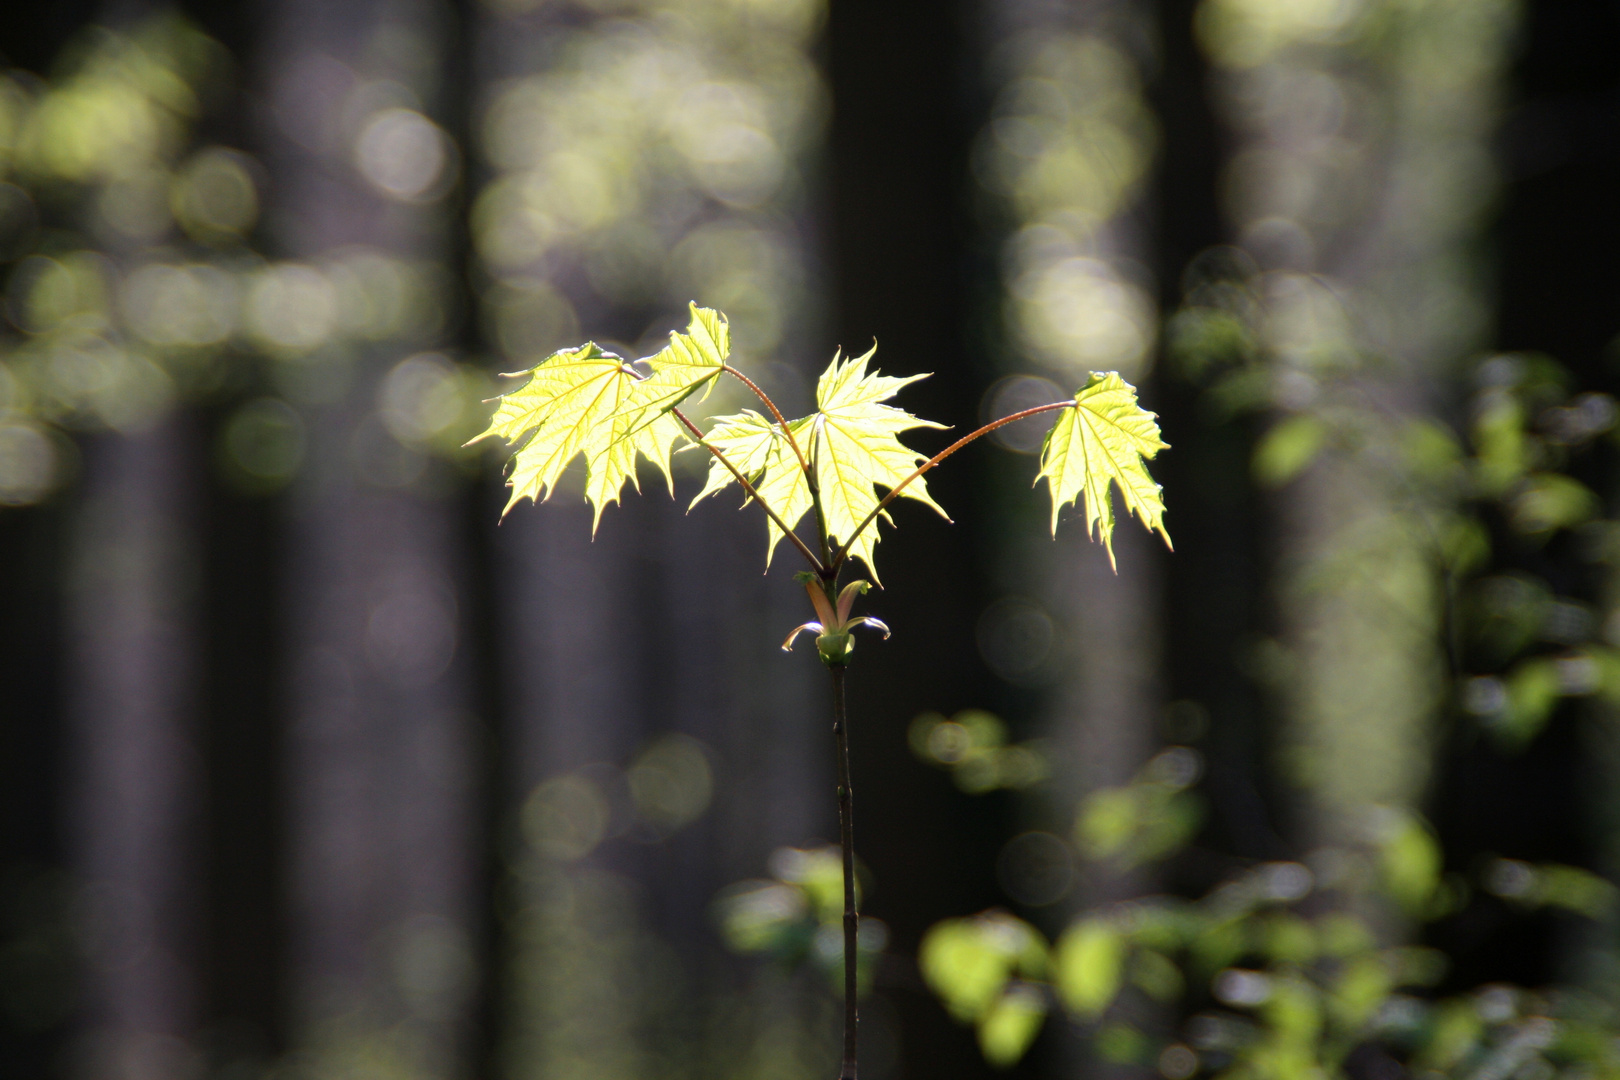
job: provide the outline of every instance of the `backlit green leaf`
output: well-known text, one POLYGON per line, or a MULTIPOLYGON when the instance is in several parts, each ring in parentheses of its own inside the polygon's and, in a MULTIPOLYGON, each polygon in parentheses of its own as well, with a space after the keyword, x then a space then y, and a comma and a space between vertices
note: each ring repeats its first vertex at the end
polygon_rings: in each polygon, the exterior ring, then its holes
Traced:
POLYGON ((981 1050, 987 1062, 998 1068, 1007 1068, 1015 1064, 1023 1057, 1043 1025, 1047 1009, 1045 1000, 1039 992, 1030 987, 1016 984, 1001 996, 979 1023, 977 1032, 981 1050))
POLYGON ((971 919, 953 919, 938 923, 924 936, 919 951, 919 965, 925 980, 956 1018, 963 1021, 975 1021, 984 1016, 1002 992, 1011 973, 1012 959, 1007 950, 997 948, 971 919))
POLYGON ((1506 707, 1499 714, 1488 718, 1487 728, 1503 750, 1512 753, 1520 751, 1542 731, 1562 695, 1558 661, 1550 657, 1538 656, 1523 661, 1516 666, 1506 680, 1506 707))
POLYGON ((1161 489, 1149 475, 1144 461, 1169 445, 1162 441, 1155 414, 1139 408, 1135 389, 1114 373, 1093 373, 1089 381, 1076 392, 1074 408, 1061 411, 1042 448, 1039 478, 1046 478, 1052 498, 1052 529, 1055 534, 1061 509, 1083 495, 1088 531, 1104 542, 1113 563, 1112 539, 1114 513, 1110 497, 1110 483, 1118 486, 1128 511, 1136 514, 1149 529, 1158 532, 1169 546, 1170 539, 1163 525, 1164 506, 1161 489))
POLYGON ((1057 990, 1064 1003, 1072 1011, 1087 1018, 1099 1016, 1113 1000, 1120 987, 1127 950, 1127 942, 1113 926, 1101 919, 1089 918, 1073 923, 1060 940, 1057 947, 1057 990))
POLYGON ((686 332, 672 332, 670 345, 641 363, 649 370, 645 374, 593 343, 553 354, 528 372, 526 384, 502 396, 488 428, 473 441, 497 434, 516 448, 508 484, 512 492, 506 510, 524 498, 542 501, 549 498, 566 467, 581 454, 586 462, 585 495, 594 508, 593 532, 607 503, 616 503, 626 480, 637 485, 636 458, 639 453, 658 467, 672 487, 668 461, 676 440, 687 437, 669 410, 720 374, 729 351, 729 329, 723 314, 691 305, 692 319, 686 332))
MULTIPOLYGON (((812 507, 812 499, 807 480, 789 441, 779 425, 751 410, 744 410, 741 414, 721 417, 706 435, 705 441, 719 450, 754 486, 762 498, 790 527, 795 526, 812 507)), ((711 461, 706 486, 694 499, 692 505, 734 482, 731 472, 717 459, 711 461)), ((804 418, 789 425, 802 450, 806 446, 812 418, 804 418)), ((767 567, 783 534, 774 521, 767 520, 768 536, 767 567)))
POLYGON ((1027 923, 1002 911, 989 911, 975 917, 945 920, 934 925, 925 935, 919 948, 918 963, 926 982, 943 1000, 954 1017, 965 1022, 981 1022, 988 1016, 1015 975, 1031 980, 1046 977, 1048 965, 1048 948, 1041 934, 1027 923))
POLYGON ((638 388, 646 409, 657 412, 666 412, 694 393, 700 387, 710 389, 722 370, 730 351, 729 323, 723 313, 690 303, 691 320, 685 332, 670 332, 670 344, 642 362, 651 367, 651 374, 638 388))
MULTIPOLYGON (((817 383, 818 412, 814 416, 812 456, 820 490, 827 534, 840 543, 849 543, 850 555, 863 561, 875 582, 877 578, 872 556, 878 540, 876 522, 855 536, 855 531, 880 502, 873 485, 893 489, 927 459, 899 442, 898 434, 917 428, 943 428, 940 424, 921 420, 898 408, 881 404, 905 386, 928 376, 920 375, 894 379, 865 371, 876 348, 857 358, 841 362, 837 355, 817 383)), ((943 509, 929 496, 921 476, 904 489, 901 495, 924 503, 949 520, 943 509)))
POLYGON ((1522 485, 1507 502, 1510 521, 1521 533, 1538 534, 1582 524, 1601 510, 1601 502, 1591 490, 1573 478, 1558 473, 1533 473, 1527 477, 1522 485))
POLYGON ((1291 416, 1274 425, 1256 446, 1252 463, 1254 477, 1266 487, 1279 487, 1289 482, 1310 466, 1326 443, 1328 431, 1320 419, 1308 414, 1291 416))
MULTIPOLYGON (((809 457, 817 479, 828 536, 837 543, 846 542, 879 504, 876 485, 890 490, 906 479, 927 458, 900 443, 897 435, 917 427, 942 428, 883 402, 907 385, 927 375, 894 378, 866 372, 874 350, 852 360, 836 355, 818 382, 816 413, 789 424, 802 451, 809 457)), ((705 440, 723 452, 790 527, 796 525, 813 504, 808 485, 782 429, 754 412, 720 417, 705 440)), ((850 545, 850 556, 861 560, 876 581, 873 554, 878 538, 875 520, 850 545)), ((733 479, 728 469, 715 460, 700 498, 725 488, 733 479)), ((928 494, 921 476, 907 485, 900 495, 922 502, 950 519, 928 494)), ((772 522, 768 560, 782 534, 772 522)))
POLYGON ((1439 883, 1443 865, 1443 857, 1437 841, 1422 821, 1412 814, 1390 809, 1382 815, 1379 841, 1380 867, 1385 885, 1390 894, 1413 915, 1422 913, 1439 883))

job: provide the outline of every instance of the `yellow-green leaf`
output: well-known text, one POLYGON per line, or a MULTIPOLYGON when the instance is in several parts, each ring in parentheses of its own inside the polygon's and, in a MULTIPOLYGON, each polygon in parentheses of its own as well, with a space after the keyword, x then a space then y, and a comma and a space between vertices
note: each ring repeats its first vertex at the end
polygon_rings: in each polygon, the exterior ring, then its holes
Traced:
MULTIPOLYGON (((795 526, 812 507, 812 498, 806 478, 791 444, 779 425, 751 410, 745 410, 740 414, 719 418, 705 437, 706 442, 722 452, 734 467, 748 479, 765 503, 773 509, 790 528, 795 526)), ((706 486, 693 500, 692 505, 732 483, 733 475, 718 459, 711 459, 706 486)), ((767 520, 768 534, 767 567, 784 533, 773 520, 767 520)), ((793 434, 803 450, 813 418, 805 418, 789 424, 793 434)))
POLYGON ((1169 446, 1161 438, 1155 415, 1139 407, 1135 389, 1116 373, 1093 373, 1087 383, 1076 392, 1073 408, 1062 410, 1044 442, 1038 479, 1046 478, 1052 499, 1052 529, 1055 535, 1061 509, 1083 494, 1088 533, 1097 536, 1107 547, 1111 563, 1115 560, 1110 541, 1115 523, 1109 484, 1118 485, 1128 511, 1136 514, 1149 529, 1158 532, 1169 546, 1171 541, 1163 524, 1164 505, 1160 486, 1153 481, 1144 462, 1169 446))
POLYGON ((1085 1018, 1098 1017, 1112 1002, 1120 987, 1128 943, 1115 928, 1102 919, 1090 918, 1077 921, 1064 933, 1057 947, 1057 990, 1065 1005, 1072 1011, 1085 1018))
POLYGON ((1387 891, 1412 915, 1421 915, 1439 885, 1443 866, 1443 856, 1437 840, 1421 820, 1414 815, 1390 809, 1383 816, 1381 823, 1380 848, 1380 867, 1387 891))
POLYGON ((616 503, 626 480, 640 487, 635 468, 638 453, 657 466, 673 490, 668 463, 675 441, 687 437, 669 410, 721 373, 729 350, 729 330, 723 314, 692 305, 692 319, 685 333, 672 332, 670 345, 642 362, 649 371, 645 374, 593 343, 555 353, 530 370, 510 377, 529 376, 523 386, 502 396, 488 428, 473 441, 494 435, 506 439, 514 448, 507 510, 526 497, 541 502, 549 498, 566 467, 583 453, 587 469, 585 493, 594 510, 593 532, 607 503, 616 503))
POLYGON ((1287 418, 1274 425, 1256 446, 1252 462, 1253 475, 1266 487, 1280 487, 1292 480, 1312 464, 1326 443, 1329 432, 1325 424, 1313 415, 1303 414, 1287 418))
MULTIPOLYGON (((837 354, 818 382, 818 411, 789 425, 802 451, 808 455, 816 475, 827 535, 840 544, 855 536, 849 554, 863 562, 873 580, 877 580, 872 554, 878 539, 875 521, 856 536, 856 530, 880 503, 876 485, 890 490, 907 478, 927 458, 899 442, 898 434, 919 427, 942 428, 883 402, 905 386, 928 376, 886 377, 866 370, 875 349, 850 360, 837 354)), ((791 528, 813 506, 808 484, 781 427, 746 409, 742 414, 720 417, 705 441, 720 449, 791 528)), ((700 498, 725 488, 733 479, 728 469, 715 460, 700 498)), ((928 493, 921 476, 909 484, 900 494, 924 503, 949 519, 928 493)), ((768 560, 782 534, 772 522, 768 560)))
POLYGON ((954 1017, 965 1022, 981 1022, 995 1006, 1015 973, 1026 978, 1044 978, 1048 963, 1048 948, 1042 935, 1029 924, 1002 911, 988 911, 974 917, 942 920, 928 930, 919 947, 918 962, 925 981, 943 1000, 954 1017))
POLYGON ((690 303, 691 320, 685 332, 671 332, 669 344, 643 362, 650 366, 651 374, 638 388, 648 410, 666 412, 702 387, 710 389, 723 368, 730 351, 729 323, 723 313, 690 303))
MULTIPOLYGON (((877 582, 873 554, 878 538, 876 522, 859 533, 854 532, 880 502, 874 484, 891 490, 928 459, 900 443, 897 435, 916 428, 943 428, 940 424, 918 419, 903 410, 882 403, 905 386, 928 376, 886 377, 865 371, 876 347, 860 357, 842 361, 837 354, 817 384, 818 411, 813 418, 813 458, 828 536, 848 545, 852 557, 860 559, 877 582)), ((943 509, 929 496, 921 476, 904 488, 901 495, 924 503, 949 520, 943 509)))
POLYGON ((949 919, 936 924, 926 933, 919 948, 918 961, 923 977, 933 991, 940 996, 953 1016, 964 1022, 976 1022, 985 1015, 1002 993, 1013 969, 1013 958, 1007 950, 996 947, 997 942, 984 934, 980 925, 973 919, 949 919))
POLYGON ((977 1032, 981 1051, 987 1062, 997 1068, 1009 1068, 1023 1057, 1043 1025, 1047 1010, 1046 1001, 1036 989, 1023 985, 1015 985, 1003 994, 979 1023, 977 1032))

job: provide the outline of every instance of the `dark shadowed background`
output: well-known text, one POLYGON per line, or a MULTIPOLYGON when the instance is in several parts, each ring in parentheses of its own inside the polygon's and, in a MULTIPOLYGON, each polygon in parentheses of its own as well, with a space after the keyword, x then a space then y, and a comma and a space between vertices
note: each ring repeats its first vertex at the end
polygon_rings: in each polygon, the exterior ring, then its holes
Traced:
MULTIPOLYGON (((1115 571, 1072 510, 1051 538, 1045 489, 1030 490, 1041 433, 1012 426, 929 477, 954 523, 900 504, 878 550, 884 587, 865 602, 895 636, 863 638, 850 677, 859 859, 880 955, 863 1012, 863 1076, 938 1079, 992 1075, 967 1014, 951 1017, 918 948, 939 921, 1004 908, 1056 939, 1073 920, 1152 894, 1194 898, 1255 866, 1308 867, 1306 913, 1352 911, 1380 944, 1431 948, 1437 974, 1384 1011, 1498 984, 1610 1015, 1620 1003, 1620 921, 1605 877, 1620 871, 1620 553, 1614 425, 1620 282, 1620 8, 1593 0, 465 0, 235 0, 213 3, 9 3, 0 18, 0 1075, 119 1080, 825 1078, 835 1066, 838 1007, 810 869, 836 831, 828 688, 813 657, 776 646, 807 614, 784 547, 762 577, 763 520, 723 496, 684 512, 703 481, 698 453, 678 455, 673 502, 655 481, 592 524, 578 481, 502 519, 501 449, 479 443, 499 378, 588 338, 638 357, 655 351, 694 300, 730 315, 736 364, 801 414, 836 346, 900 375, 932 371, 899 404, 953 428, 907 436, 928 454, 987 419, 1067 395, 1095 369, 1139 384, 1172 449, 1155 460, 1176 551, 1122 522, 1115 571)), ((1247 1059, 1217 1027, 1247 1007, 1238 951, 1182 989, 1136 988, 1091 1016, 1031 970, 1020 988, 1052 1014, 1012 1076, 1307 1076, 1247 1059)), ((1374 1024, 1317 1075, 1600 1076, 1555 1056, 1443 1060, 1383 1050, 1374 1024)), ((747 407, 727 388, 705 415, 747 407)))

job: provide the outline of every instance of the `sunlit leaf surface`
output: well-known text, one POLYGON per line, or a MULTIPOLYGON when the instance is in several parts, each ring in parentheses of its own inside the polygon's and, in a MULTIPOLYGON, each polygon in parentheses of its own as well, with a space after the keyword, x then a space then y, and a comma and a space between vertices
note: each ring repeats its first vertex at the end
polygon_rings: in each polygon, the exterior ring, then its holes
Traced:
MULTIPOLYGON (((818 382, 816 414, 790 423, 802 451, 808 455, 815 470, 828 537, 844 544, 880 502, 875 485, 892 490, 927 459, 899 442, 897 435, 917 427, 943 427, 883 403, 901 389, 927 375, 894 378, 866 372, 875 348, 858 358, 846 359, 837 354, 818 382)), ((722 450, 791 527, 813 506, 810 490, 786 437, 757 413, 748 412, 720 418, 708 440, 722 450)), ((850 555, 861 560, 876 581, 873 553, 878 538, 875 521, 850 544, 850 555)), ((700 498, 724 488, 733 478, 723 465, 716 460, 700 498)), ((949 518, 927 493, 920 476, 900 494, 922 502, 949 518)), ((770 533, 770 552, 782 536, 773 522, 770 533)))
POLYGON ((593 532, 607 503, 616 503, 626 480, 637 485, 636 456, 643 455, 660 469, 673 490, 668 461, 676 441, 686 436, 669 410, 720 374, 729 350, 729 332, 723 315, 694 305, 687 332, 672 332, 670 345, 642 363, 651 371, 644 373, 593 343, 553 354, 529 372, 526 384, 502 397, 488 428, 478 438, 498 435, 516 447, 509 483, 512 492, 507 510, 525 497, 541 502, 549 498, 564 470, 577 456, 584 455, 587 469, 585 493, 593 508, 593 532))
POLYGON ((1075 395, 1075 408, 1062 410, 1042 449, 1040 478, 1047 479, 1052 500, 1052 530, 1056 531, 1061 509, 1083 494, 1088 533, 1096 535, 1108 549, 1111 563, 1114 559, 1111 542, 1115 518, 1109 492, 1110 483, 1118 486, 1128 511, 1136 514, 1150 530, 1158 531, 1168 545, 1171 541, 1163 524, 1164 505, 1160 487, 1150 476, 1144 462, 1169 446, 1161 438, 1155 415, 1139 407, 1135 389, 1114 373, 1095 373, 1075 395))
MULTIPOLYGON (((940 424, 922 420, 898 408, 883 404, 903 387, 927 375, 893 378, 865 371, 875 348, 860 357, 842 362, 837 355, 818 381, 813 454, 828 535, 841 543, 849 543, 851 556, 861 560, 876 581, 873 553, 878 540, 876 521, 856 536, 854 531, 879 504, 874 484, 892 490, 927 459, 898 441, 899 434, 917 428, 943 428, 940 424)), ((921 501, 949 520, 943 509, 929 496, 921 476, 904 489, 901 496, 921 501)))
MULTIPOLYGON (((720 418, 706 436, 706 441, 718 449, 754 486, 764 501, 791 527, 795 526, 812 507, 812 498, 807 480, 790 443, 779 425, 751 410, 745 410, 740 414, 720 418)), ((732 474, 719 460, 712 460, 706 484, 692 504, 721 490, 734 481, 732 474)), ((805 449, 814 418, 804 418, 790 424, 795 439, 805 449)), ((784 534, 774 521, 768 520, 767 567, 784 534)))

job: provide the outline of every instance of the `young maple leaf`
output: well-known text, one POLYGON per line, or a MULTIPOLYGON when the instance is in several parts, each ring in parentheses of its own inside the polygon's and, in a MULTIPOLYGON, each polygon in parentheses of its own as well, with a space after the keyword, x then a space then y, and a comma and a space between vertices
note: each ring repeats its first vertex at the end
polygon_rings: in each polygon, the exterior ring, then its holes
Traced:
POLYGON ((729 352, 729 327, 723 314, 691 304, 691 321, 685 333, 672 331, 670 344, 642 362, 651 372, 646 375, 594 343, 557 352, 527 372, 512 373, 511 378, 529 377, 524 385, 502 396, 488 428, 471 442, 500 435, 515 448, 508 484, 512 492, 504 514, 524 498, 548 500, 567 465, 583 453, 587 464, 585 494, 593 507, 593 535, 607 503, 616 503, 627 479, 639 489, 635 460, 640 453, 659 468, 673 492, 669 460, 675 441, 687 437, 669 410, 720 375, 729 352))
MULTIPOLYGON (((812 496, 798 458, 781 427, 758 413, 745 409, 742 413, 717 418, 715 425, 705 436, 705 441, 720 451, 748 479, 760 496, 790 528, 794 527, 812 507, 812 496)), ((719 460, 711 460, 706 485, 692 501, 691 506, 732 484, 734 478, 719 460)), ((813 418, 808 417, 788 424, 802 451, 807 445, 813 418)), ((767 519, 768 537, 767 568, 784 533, 773 520, 767 519)))
POLYGON ((1111 543, 1114 515, 1109 489, 1111 482, 1118 485, 1128 511, 1135 513, 1149 529, 1159 533, 1169 547, 1171 540, 1163 524, 1164 504, 1160 486, 1151 479, 1144 462, 1169 446, 1161 438, 1155 415, 1139 407, 1135 389, 1114 373, 1093 373, 1087 383, 1076 392, 1073 408, 1061 410, 1042 447, 1037 483, 1046 478, 1053 503, 1051 527, 1055 535, 1061 509, 1084 493, 1088 535, 1096 535, 1107 547, 1111 565, 1115 565, 1111 543))
MULTIPOLYGON (((814 417, 812 454, 828 535, 849 547, 850 555, 863 561, 875 582, 878 578, 872 557, 879 538, 875 521, 856 536, 855 530, 879 504, 874 484, 893 489, 928 459, 900 443, 897 435, 919 427, 942 429, 944 425, 918 419, 904 410, 881 404, 905 386, 927 377, 926 373, 899 379, 865 372, 876 346, 861 357, 841 363, 837 354, 817 383, 818 411, 814 417)), ((949 521, 949 515, 928 495, 923 477, 916 478, 901 491, 901 496, 923 502, 949 521)), ((878 516, 889 521, 886 511, 878 516)))
MULTIPOLYGON (((899 442, 898 434, 918 427, 943 427, 882 403, 908 384, 928 376, 893 378, 865 372, 876 347, 860 357, 847 360, 837 353, 817 384, 818 412, 788 424, 801 450, 807 454, 815 471, 827 533, 841 543, 876 509, 879 499, 873 485, 893 489, 927 459, 899 442)), ((739 414, 719 418, 705 440, 724 453, 791 529, 814 505, 801 465, 782 429, 758 414, 747 410, 739 414)), ((873 551, 878 540, 875 520, 850 544, 850 555, 865 563, 874 580, 873 551)), ((713 461, 706 485, 694 503, 734 482, 731 473, 718 461, 713 461)), ((904 488, 900 495, 921 501, 949 519, 927 492, 921 476, 904 488)), ((783 534, 773 521, 769 526, 768 564, 783 534)))

